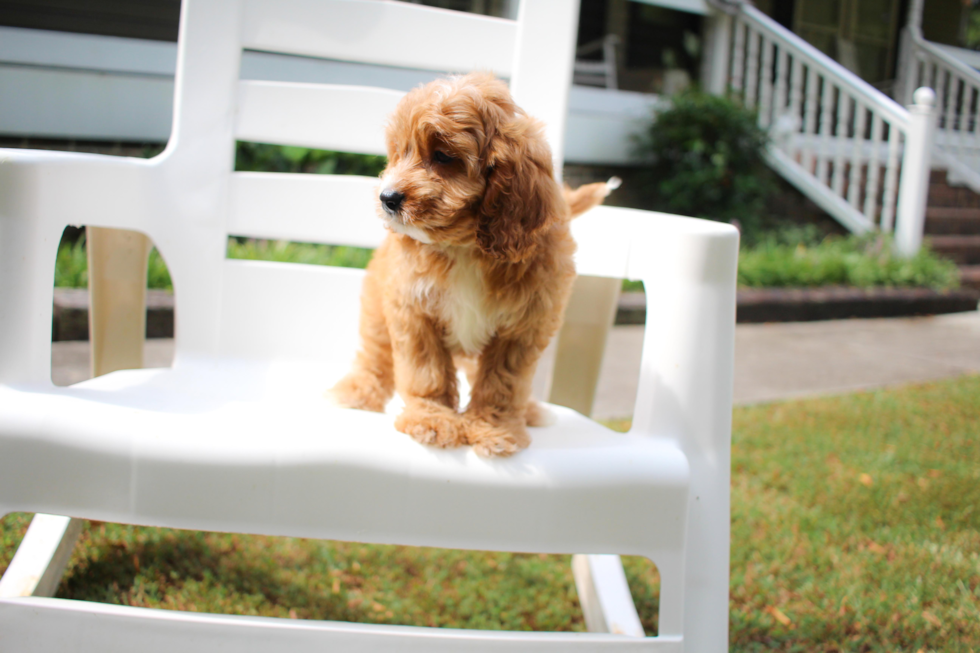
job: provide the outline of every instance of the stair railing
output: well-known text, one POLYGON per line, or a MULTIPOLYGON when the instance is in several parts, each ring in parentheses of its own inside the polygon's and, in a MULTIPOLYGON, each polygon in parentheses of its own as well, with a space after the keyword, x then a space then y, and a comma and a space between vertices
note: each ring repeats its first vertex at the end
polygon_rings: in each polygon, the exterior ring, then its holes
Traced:
POLYGON ((919 228, 919 241, 925 212, 925 197, 921 189, 927 189, 930 166, 929 148, 908 147, 910 140, 929 145, 930 133, 911 135, 912 129, 930 131, 931 117, 928 92, 916 97, 924 103, 917 113, 925 112, 926 119, 913 121, 909 111, 751 5, 741 2, 735 5, 728 86, 749 107, 757 110, 760 125, 770 131, 772 139, 767 158, 773 168, 852 232, 861 233, 874 229, 892 233, 897 220, 919 228))
POLYGON ((907 72, 899 88, 898 99, 907 103, 911 100, 914 89, 924 86, 934 89, 937 97, 938 123, 934 143, 934 155, 947 167, 950 180, 964 183, 976 192, 980 192, 980 72, 931 42, 925 40, 917 26, 909 25, 902 34, 901 66, 907 72))

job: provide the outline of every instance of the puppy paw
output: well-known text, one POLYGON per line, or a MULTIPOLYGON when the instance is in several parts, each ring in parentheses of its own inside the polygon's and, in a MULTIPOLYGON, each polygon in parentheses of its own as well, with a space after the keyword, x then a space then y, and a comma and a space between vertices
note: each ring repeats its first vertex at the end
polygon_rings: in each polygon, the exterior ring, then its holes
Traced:
POLYGON ((394 425, 397 430, 410 436, 421 444, 445 448, 459 446, 466 443, 462 433, 459 415, 447 407, 412 406, 405 409, 396 419, 394 425))
POLYGON ((554 425, 557 421, 557 415, 550 409, 546 406, 532 399, 528 404, 525 415, 527 425, 533 427, 545 427, 554 425))
POLYGON ((326 391, 325 396, 329 402, 339 407, 365 410, 375 412, 383 412, 392 392, 385 389, 375 378, 365 375, 352 375, 347 376, 330 389, 326 391))
POLYGON ((530 438, 523 424, 512 424, 505 426, 495 426, 487 422, 474 420, 468 423, 466 437, 476 454, 482 457, 504 457, 509 456, 527 447, 530 442, 530 438))

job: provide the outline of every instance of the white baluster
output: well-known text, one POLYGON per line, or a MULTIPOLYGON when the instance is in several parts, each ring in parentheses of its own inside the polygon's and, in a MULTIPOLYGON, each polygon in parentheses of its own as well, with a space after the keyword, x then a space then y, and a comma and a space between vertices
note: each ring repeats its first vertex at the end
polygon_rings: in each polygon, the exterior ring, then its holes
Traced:
POLYGON ((824 185, 828 185, 828 172, 830 156, 832 145, 832 106, 835 90, 828 77, 824 76, 820 92, 821 98, 820 140, 817 169, 817 178, 824 185))
POLYGON ((849 111, 851 107, 851 98, 844 92, 843 88, 838 87, 836 110, 835 147, 835 153, 832 176, 832 189, 837 196, 844 196, 844 155, 847 142, 849 128, 855 118, 849 111))
POLYGON ((812 64, 807 64, 806 71, 804 121, 804 126, 802 142, 803 154, 801 164, 808 174, 814 174, 814 150, 816 146, 815 131, 816 133, 817 95, 818 77, 812 64))
POLYGON ((772 106, 773 82, 772 84, 773 64, 773 60, 775 45, 771 40, 765 38, 765 34, 759 34, 762 41, 762 64, 760 74, 760 89, 759 122, 762 127, 768 128, 774 119, 774 110, 772 106))
MULTIPOLYGON (((850 169, 847 201, 860 211, 860 201, 859 186, 861 182, 860 177, 863 163, 866 159, 864 155, 864 148, 867 142, 865 137, 867 109, 859 100, 855 99, 855 126, 850 169)), ((869 170, 865 171, 866 176, 869 170)))
POLYGON ((934 113, 935 95, 931 89, 924 87, 918 89, 913 96, 914 104, 908 107, 911 115, 911 122, 906 139, 902 170, 901 192, 895 238, 896 249, 902 256, 913 256, 921 247, 931 164, 931 147, 935 129, 935 117, 934 113))
POLYGON ((867 183, 865 187, 865 199, 864 216, 872 223, 877 222, 876 217, 878 205, 878 193, 880 170, 879 158, 883 129, 883 122, 879 113, 872 111, 872 122, 871 137, 869 145, 870 153, 868 162, 867 183))
POLYGON ((774 106, 772 116, 773 122, 778 121, 785 116, 786 112, 789 67, 787 49, 783 46, 779 46, 776 67, 775 94, 774 106))
POLYGON ((749 26, 746 33, 747 43, 747 54, 746 77, 744 102, 747 107, 755 107, 757 98, 756 97, 758 85, 759 69, 758 71, 759 45, 760 35, 749 26))
POLYGON ((958 87, 958 80, 952 71, 944 66, 943 73, 944 82, 942 92, 938 99, 937 107, 942 116, 942 129, 936 132, 936 142, 943 148, 955 147, 957 136, 955 128, 955 106, 958 87))
POLYGON ((795 159, 796 148, 799 141, 803 123, 802 108, 803 78, 803 66, 799 56, 794 54, 791 71, 790 90, 790 98, 789 115, 792 120, 791 124, 795 126, 792 132, 792 137, 787 140, 793 150, 786 152, 795 159))
POLYGON ((888 152, 884 189, 880 229, 884 232, 892 232, 897 196, 898 184, 900 131, 894 123, 889 123, 888 152))
POLYGON ((743 90, 744 44, 744 36, 746 29, 746 25, 740 17, 734 21, 734 38, 733 53, 731 65, 731 85, 732 91, 736 94, 741 94, 743 90))

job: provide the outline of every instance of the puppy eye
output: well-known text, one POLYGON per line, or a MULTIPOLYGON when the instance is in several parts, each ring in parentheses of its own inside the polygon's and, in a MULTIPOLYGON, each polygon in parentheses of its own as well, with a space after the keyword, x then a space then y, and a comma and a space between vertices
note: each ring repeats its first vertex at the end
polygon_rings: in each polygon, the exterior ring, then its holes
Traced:
POLYGON ((436 150, 433 155, 433 160, 440 164, 448 164, 454 161, 456 158, 442 151, 436 150))

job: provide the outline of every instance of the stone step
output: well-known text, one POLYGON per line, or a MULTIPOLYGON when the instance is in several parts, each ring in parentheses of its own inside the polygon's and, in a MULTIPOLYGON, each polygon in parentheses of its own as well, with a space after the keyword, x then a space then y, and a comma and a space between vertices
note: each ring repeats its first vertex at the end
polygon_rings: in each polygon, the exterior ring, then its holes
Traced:
POLYGON ((980 235, 935 235, 928 238, 934 251, 946 257, 951 259, 959 265, 973 265, 980 264, 980 235))
POLYGON ((959 267, 960 277, 961 286, 968 289, 980 290, 980 265, 965 265, 959 267))
POLYGON ((928 207, 926 213, 925 234, 942 234, 946 235, 961 234, 967 235, 980 234, 980 208, 960 207, 928 207))
POLYGON ((965 187, 953 187, 943 184, 930 184, 927 203, 928 207, 980 208, 980 195, 965 187))

